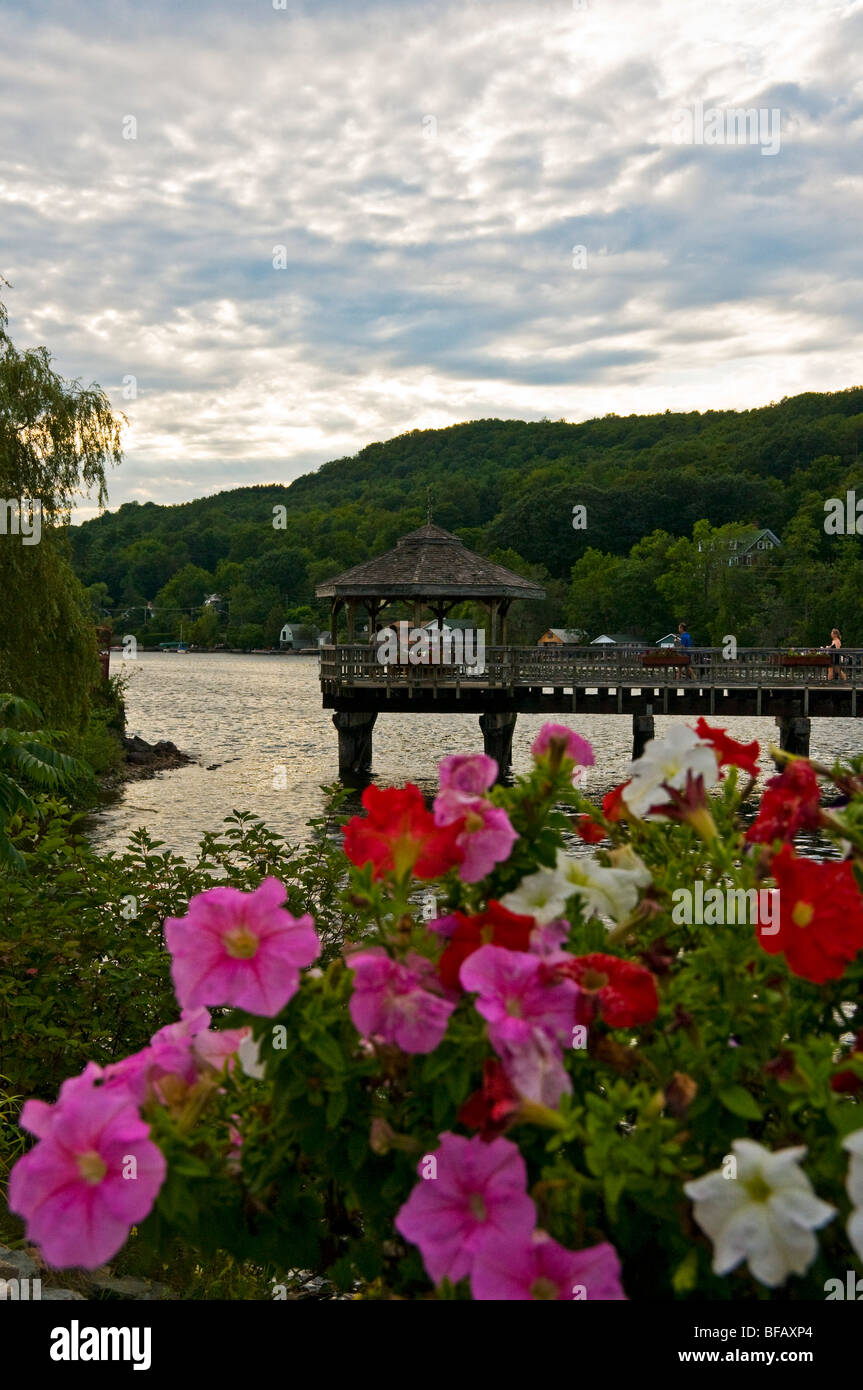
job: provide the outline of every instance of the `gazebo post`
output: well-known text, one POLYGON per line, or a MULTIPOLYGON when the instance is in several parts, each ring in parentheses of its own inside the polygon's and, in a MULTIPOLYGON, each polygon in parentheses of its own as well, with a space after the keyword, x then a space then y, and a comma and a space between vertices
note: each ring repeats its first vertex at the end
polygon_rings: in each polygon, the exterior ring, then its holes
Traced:
POLYGON ((517 712, 508 710, 491 710, 480 715, 479 722, 483 738, 485 755, 493 758, 498 764, 498 782, 510 773, 512 762, 512 741, 517 718, 517 712))
POLYGON ((507 646, 507 617, 510 604, 510 600, 503 600, 500 605, 501 623, 500 641, 502 646, 507 646))
POLYGON ((365 775, 370 770, 372 763, 372 734, 377 715, 377 711, 337 711, 332 717, 338 736, 339 777, 343 780, 348 780, 365 775))

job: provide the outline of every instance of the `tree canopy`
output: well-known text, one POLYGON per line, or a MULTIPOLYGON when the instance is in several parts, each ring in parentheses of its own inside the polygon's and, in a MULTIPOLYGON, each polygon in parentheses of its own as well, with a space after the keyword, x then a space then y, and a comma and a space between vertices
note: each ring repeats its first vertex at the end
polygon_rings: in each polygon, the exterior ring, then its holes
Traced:
POLYGON ((91 607, 70 564, 68 538, 70 506, 76 496, 94 491, 101 505, 106 497, 106 468, 121 461, 121 419, 114 415, 100 387, 66 380, 54 370, 50 353, 44 346, 18 351, 9 336, 6 307, 0 302, 0 505, 4 521, 0 541, 0 592, 3 598, 3 621, 0 625, 0 688, 37 702, 49 723, 61 728, 79 727, 83 723, 97 666, 91 607))

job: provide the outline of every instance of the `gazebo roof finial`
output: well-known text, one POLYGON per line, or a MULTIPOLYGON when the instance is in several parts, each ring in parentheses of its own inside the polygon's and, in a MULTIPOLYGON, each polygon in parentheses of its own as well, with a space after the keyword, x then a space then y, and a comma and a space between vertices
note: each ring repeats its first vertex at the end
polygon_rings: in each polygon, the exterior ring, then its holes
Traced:
POLYGON ((431 489, 430 485, 427 485, 427 524, 432 525, 432 514, 431 493, 431 489))

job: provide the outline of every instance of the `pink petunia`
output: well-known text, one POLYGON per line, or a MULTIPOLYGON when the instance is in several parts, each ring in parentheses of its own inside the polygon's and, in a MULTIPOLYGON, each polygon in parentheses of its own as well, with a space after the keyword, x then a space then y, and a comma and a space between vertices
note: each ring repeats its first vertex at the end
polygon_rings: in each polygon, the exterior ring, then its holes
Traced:
POLYGON ((165 1105, 197 1082, 203 1072, 221 1071, 226 1061, 230 1067, 242 1040, 250 1033, 249 1029, 214 1030, 209 1027, 210 1015, 208 1009, 184 1010, 180 1021, 166 1026, 156 1032, 147 1047, 105 1068, 105 1084, 125 1084, 140 1105, 144 1105, 154 1098, 165 1105))
POLYGON ((172 976, 177 998, 183 1008, 229 1005, 266 1017, 277 1015, 299 989, 300 969, 314 962, 322 948, 309 914, 297 919, 284 909, 285 888, 277 879, 268 876, 251 894, 222 885, 192 897, 186 917, 165 919, 165 940, 173 957, 172 976))
POLYGON ((454 1283, 471 1274, 474 1264, 485 1243, 492 1237, 506 1238, 512 1245, 527 1244, 536 1222, 535 1205, 526 1192, 527 1173, 524 1160, 517 1146, 502 1136, 487 1144, 478 1136, 469 1139, 447 1132, 440 1136, 440 1147, 432 1154, 423 1157, 417 1167, 421 1179, 395 1218, 395 1227, 405 1239, 418 1246, 428 1275, 436 1286, 446 1277, 454 1283))
POLYGON ((428 930, 434 932, 443 938, 449 939, 457 929, 459 925, 459 917, 454 914, 450 914, 442 917, 438 917, 430 920, 427 923, 428 930))
POLYGON ((555 981, 541 958, 527 952, 513 951, 487 944, 473 953, 461 965, 459 979, 465 990, 478 996, 475 1002, 477 1010, 487 1021, 489 1038, 496 1052, 528 1044, 537 1029, 555 1042, 570 1043, 578 991, 572 980, 555 981))
POLYGON ((590 743, 567 726, 556 724, 546 723, 531 746, 531 753, 535 759, 547 756, 553 745, 563 749, 563 757, 582 767, 593 766, 595 762, 594 753, 590 743))
POLYGON ((455 842, 465 855, 457 870, 459 878, 465 883, 475 883, 490 874, 496 865, 507 860, 518 837, 505 810, 493 806, 487 802, 481 802, 466 812, 463 827, 455 842))
POLYGON ((359 1033, 366 1038, 376 1036, 408 1053, 427 1053, 433 1051, 444 1037, 455 1003, 443 998, 443 989, 435 967, 428 959, 414 952, 408 953, 404 963, 393 960, 382 947, 373 947, 348 956, 347 964, 354 973, 354 985, 349 1007, 352 1020, 359 1033))
POLYGON ((517 1045, 502 1046, 498 1051, 504 1071, 513 1089, 521 1099, 552 1109, 558 1109, 562 1095, 572 1093, 572 1081, 563 1063, 561 1047, 539 1028, 534 1028, 530 1037, 517 1045))
POLYGON ((508 1238, 491 1237, 483 1246, 474 1263, 471 1278, 472 1295, 475 1301, 525 1301, 544 1300, 567 1301, 621 1301, 626 1299, 620 1279, 620 1263, 614 1248, 606 1242, 578 1251, 571 1251, 560 1245, 543 1231, 537 1230, 528 1242, 513 1241, 508 1238))
POLYGON ((491 872, 496 864, 508 860, 513 845, 518 837, 505 810, 494 806, 484 798, 447 787, 438 794, 433 807, 435 824, 442 828, 461 823, 455 842, 464 857, 457 871, 462 882, 475 883, 491 872))
POLYGON ((570 925, 566 919, 556 919, 544 924, 538 924, 530 935, 529 952, 548 961, 555 961, 568 958, 568 953, 564 952, 563 948, 569 937, 570 925))
POLYGON ((83 1075, 65 1082, 55 1106, 30 1101, 22 1111, 21 1124, 39 1136, 39 1142, 14 1165, 9 1184, 9 1207, 25 1219, 27 1239, 39 1246, 47 1263, 58 1267, 96 1268, 114 1256, 128 1237, 130 1228, 148 1216, 165 1177, 166 1165, 162 1153, 149 1138, 149 1126, 141 1120, 134 1098, 123 1085, 97 1086, 100 1068, 90 1065, 83 1075))
POLYGON ((482 795, 493 785, 498 773, 498 763, 486 754, 460 754, 448 756, 442 759, 438 766, 440 791, 448 790, 473 797, 482 795))

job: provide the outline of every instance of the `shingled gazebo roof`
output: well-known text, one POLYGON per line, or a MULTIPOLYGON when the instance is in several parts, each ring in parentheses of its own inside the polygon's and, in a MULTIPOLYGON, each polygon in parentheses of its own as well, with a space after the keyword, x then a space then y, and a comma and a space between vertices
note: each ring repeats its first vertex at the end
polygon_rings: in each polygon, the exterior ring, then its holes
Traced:
POLYGON ((320 598, 343 599, 382 598, 392 599, 449 598, 462 600, 498 598, 519 599, 543 599, 546 593, 541 586, 467 549, 457 537, 431 522, 401 538, 392 550, 352 568, 317 586, 315 595, 320 598))

